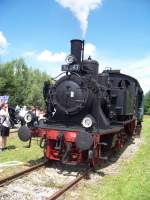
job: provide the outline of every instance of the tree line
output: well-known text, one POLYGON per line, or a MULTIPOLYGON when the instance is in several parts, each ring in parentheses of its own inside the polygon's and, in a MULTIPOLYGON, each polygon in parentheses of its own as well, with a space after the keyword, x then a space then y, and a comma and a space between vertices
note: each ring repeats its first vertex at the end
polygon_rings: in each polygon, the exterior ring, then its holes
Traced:
POLYGON ((9 104, 12 106, 16 106, 17 104, 21 106, 25 105, 28 106, 37 106, 43 108, 44 108, 43 89, 44 80, 45 81, 51 81, 50 77, 46 72, 42 72, 38 69, 34 69, 30 67, 29 68, 22 58, 11 61, 6 63, 0 64, 0 96, 4 95, 8 95, 9 97, 9 104))
POLYGON ((144 113, 148 115, 150 115, 150 91, 146 93, 144 97, 144 113))

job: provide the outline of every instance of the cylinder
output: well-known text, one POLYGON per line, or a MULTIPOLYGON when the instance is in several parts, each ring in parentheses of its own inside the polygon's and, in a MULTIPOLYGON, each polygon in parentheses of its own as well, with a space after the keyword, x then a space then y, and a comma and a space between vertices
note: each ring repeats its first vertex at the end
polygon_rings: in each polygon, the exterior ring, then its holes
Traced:
POLYGON ((79 62, 80 64, 82 55, 83 51, 82 53, 83 47, 83 41, 81 40, 75 39, 70 41, 71 43, 71 54, 74 55, 77 61, 78 64, 79 62))

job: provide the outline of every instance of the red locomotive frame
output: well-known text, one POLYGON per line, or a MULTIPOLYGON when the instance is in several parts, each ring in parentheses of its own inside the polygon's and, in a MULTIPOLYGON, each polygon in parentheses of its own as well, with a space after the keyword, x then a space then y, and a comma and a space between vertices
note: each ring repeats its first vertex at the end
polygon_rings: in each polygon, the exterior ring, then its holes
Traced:
MULTIPOLYGON (((70 164, 79 164, 86 163, 88 162, 91 166, 95 167, 104 159, 105 159, 102 155, 102 151, 101 151, 103 143, 103 138, 112 134, 115 135, 116 141, 115 139, 115 144, 113 145, 113 149, 118 150, 123 148, 127 139, 133 136, 136 130, 137 126, 136 119, 134 118, 131 120, 127 120, 129 121, 124 122, 123 126, 117 127, 110 129, 100 131, 102 132, 96 133, 91 133, 93 140, 93 144, 90 150, 91 150, 92 154, 89 160, 88 158, 89 154, 88 156, 89 150, 83 151, 78 150, 75 144, 76 140, 76 137, 79 132, 80 131, 75 131, 61 130, 45 128, 35 128, 31 129, 31 139, 34 137, 40 137, 42 142, 43 140, 44 142, 44 155, 47 160, 61 160, 61 152, 66 151, 66 146, 67 144, 71 144, 71 150, 70 157, 69 161, 63 163, 70 164), (64 135, 63 139, 63 143, 64 145, 60 148, 62 149, 56 149, 56 142, 60 142, 58 138, 61 132, 64 135)), ((30 139, 30 143, 31 145, 31 141, 30 139)))

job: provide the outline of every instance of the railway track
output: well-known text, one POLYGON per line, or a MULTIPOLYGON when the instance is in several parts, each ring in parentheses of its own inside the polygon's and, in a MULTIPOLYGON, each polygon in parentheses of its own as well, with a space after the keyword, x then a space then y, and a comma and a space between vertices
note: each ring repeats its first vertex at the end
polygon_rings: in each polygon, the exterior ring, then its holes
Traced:
MULTIPOLYGON (((80 175, 75 175, 78 176, 68 182, 65 183, 64 186, 61 187, 61 189, 56 187, 57 189, 52 192, 49 193, 46 198, 42 198, 42 199, 49 200, 54 200, 60 197, 61 196, 71 188, 84 178, 87 178, 91 170, 92 169, 89 169, 85 171, 80 173, 80 175)), ((12 185, 16 182, 14 181, 18 181, 23 180, 19 178, 24 178, 24 177, 32 172, 33 172, 44 167, 47 163, 41 163, 39 164, 34 166, 28 169, 22 171, 16 174, 0 180, 0 186, 1 188, 6 187, 10 187, 12 186, 8 184, 12 184, 12 185)), ((19 187, 21 188, 22 186, 20 185, 19 187)), ((26 197, 23 198, 26 199, 26 197)), ((50 185, 49 187, 51 187, 50 185)), ((59 180, 59 177, 58 178, 59 180)))
POLYGON ((1 187, 17 179, 18 178, 20 178, 26 175, 26 174, 30 174, 29 173, 39 169, 45 166, 46 164, 46 162, 44 162, 39 164, 32 166, 34 167, 31 167, 28 169, 22 171, 11 176, 9 176, 5 178, 0 180, 0 187, 1 187))
POLYGON ((72 181, 66 185, 61 189, 59 190, 48 198, 45 200, 55 200, 61 196, 66 192, 72 187, 75 185, 84 178, 87 178, 92 169, 90 169, 88 170, 76 178, 72 181))

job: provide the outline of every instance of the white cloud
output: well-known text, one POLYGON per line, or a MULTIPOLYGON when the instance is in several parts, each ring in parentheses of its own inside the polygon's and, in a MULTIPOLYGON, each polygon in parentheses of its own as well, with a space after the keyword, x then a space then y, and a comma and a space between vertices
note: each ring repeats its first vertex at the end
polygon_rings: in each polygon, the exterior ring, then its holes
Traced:
POLYGON ((88 58, 90 55, 94 60, 94 58, 96 54, 96 48, 94 44, 90 43, 86 43, 84 48, 84 52, 85 58, 88 58))
POLYGON ((37 59, 38 61, 53 62, 63 62, 65 59, 67 54, 64 52, 56 53, 52 53, 52 52, 48 50, 46 50, 42 51, 38 56, 37 54, 37 59))
POLYGON ((97 8, 102 4, 102 0, 57 0, 55 1, 59 3, 59 4, 65 8, 69 8, 70 10, 80 23, 81 31, 82 29, 83 36, 85 36, 88 25, 88 17, 91 11, 97 8))
MULTIPOLYGON (((27 57, 32 57, 36 55, 36 57, 38 61, 42 61, 51 63, 55 63, 64 62, 67 55, 68 55, 70 54, 66 52, 62 52, 54 53, 48 50, 45 50, 38 54, 33 53, 35 52, 27 52, 23 55, 27 57)), ((95 56, 96 52, 96 48, 94 44, 90 43, 86 43, 84 49, 84 57, 87 58, 90 56, 93 58, 95 56)))
POLYGON ((23 56, 24 58, 33 57, 35 54, 36 53, 32 51, 28 51, 24 53, 23 56))
POLYGON ((130 74, 129 75, 134 77, 137 78, 141 85, 145 93, 150 90, 150 55, 147 56, 143 58, 138 60, 132 61, 129 63, 129 66, 126 66, 123 70, 126 74, 130 74))
POLYGON ((8 46, 8 42, 6 38, 2 32, 0 30, 0 54, 4 54, 8 46))

